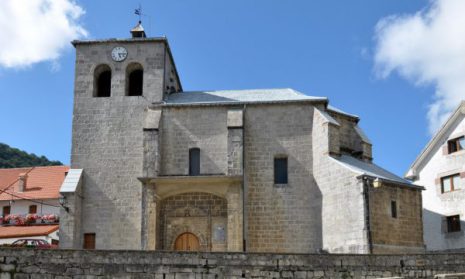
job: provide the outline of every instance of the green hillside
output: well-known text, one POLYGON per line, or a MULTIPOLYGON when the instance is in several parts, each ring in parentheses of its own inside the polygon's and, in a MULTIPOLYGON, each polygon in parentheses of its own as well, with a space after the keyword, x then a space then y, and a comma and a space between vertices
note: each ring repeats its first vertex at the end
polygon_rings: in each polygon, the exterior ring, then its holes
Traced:
POLYGON ((0 168, 13 168, 35 166, 45 166, 60 165, 64 165, 58 161, 52 161, 48 160, 45 156, 38 156, 32 153, 30 154, 21 150, 14 148, 0 142, 0 168))

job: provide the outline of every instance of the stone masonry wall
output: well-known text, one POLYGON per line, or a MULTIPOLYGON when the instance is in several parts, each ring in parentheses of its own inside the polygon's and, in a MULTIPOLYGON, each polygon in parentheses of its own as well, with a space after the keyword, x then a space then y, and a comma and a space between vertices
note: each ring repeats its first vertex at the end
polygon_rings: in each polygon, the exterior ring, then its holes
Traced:
POLYGON ((248 234, 247 249, 252 252, 313 252, 321 248, 321 194, 312 176, 312 128, 313 106, 309 105, 285 104, 277 105, 248 105, 245 111, 244 133, 245 137, 244 150, 247 185, 248 234), (288 184, 274 184, 274 157, 288 157, 288 184))
POLYGON ((368 247, 367 230, 365 220, 366 213, 363 196, 363 185, 356 178, 357 174, 340 165, 328 155, 331 149, 331 144, 339 144, 330 138, 339 134, 330 132, 338 128, 329 122, 320 111, 324 108, 315 108, 314 120, 313 145, 313 162, 314 176, 322 192, 322 233, 323 239, 322 248, 328 252, 339 253, 369 253, 368 247))
POLYGON ((187 175, 189 168, 189 148, 200 148, 200 175, 227 174, 228 166, 228 147, 227 111, 227 107, 210 107, 206 110, 205 107, 189 107, 173 108, 165 107, 163 110, 162 124, 164 128, 162 138, 162 155, 161 175, 187 175))
POLYGON ((444 278, 439 275, 461 273, 462 275, 448 278, 465 278, 465 254, 377 255, 293 254, 255 254, 233 253, 196 253, 121 251, 50 250, 16 249, 0 249, 0 278, 11 279, 58 278, 62 279, 115 278, 193 279, 200 278, 214 279, 227 278, 253 278, 257 279, 274 278, 297 278, 301 279, 334 278, 344 279, 349 278, 433 278, 444 278))
POLYGON ((409 248, 413 251, 423 248, 422 211, 422 203, 421 190, 391 185, 384 185, 377 188, 370 187, 370 214, 372 239, 374 246, 373 253, 381 253, 404 252, 409 248), (395 201, 397 206, 397 217, 393 218, 391 214, 391 201, 395 201))
POLYGON ((329 112, 330 115, 340 124, 339 133, 340 148, 344 150, 351 150, 357 152, 362 152, 362 140, 355 130, 357 123, 354 119, 347 117, 343 116, 339 114, 329 112))
MULTIPOLYGON (((116 42, 82 44, 76 45, 76 67, 71 168, 85 168, 84 176, 82 208, 82 226, 78 236, 82 238, 82 233, 96 233, 96 248, 103 249, 110 247, 120 249, 141 249, 141 182, 136 178, 142 176, 143 162, 143 125, 145 117, 145 109, 152 102, 162 101, 162 94, 165 46, 163 42, 116 42), (140 63, 144 70, 143 96, 125 96, 126 66, 134 62, 140 63), (93 98, 94 84, 94 69, 102 64, 108 65, 112 71, 110 97, 93 98), (124 62, 113 62, 110 54, 113 47, 122 45, 128 49, 128 56, 124 62)), ((74 248, 81 248, 82 240, 75 241, 74 248)), ((63 247, 71 247, 65 243, 63 247)))

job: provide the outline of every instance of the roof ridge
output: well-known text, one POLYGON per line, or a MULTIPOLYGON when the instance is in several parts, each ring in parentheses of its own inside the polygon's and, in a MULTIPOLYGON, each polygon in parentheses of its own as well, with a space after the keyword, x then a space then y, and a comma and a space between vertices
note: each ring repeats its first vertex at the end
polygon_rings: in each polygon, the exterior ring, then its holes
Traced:
POLYGON ((70 168, 70 166, 66 165, 56 165, 52 166, 32 166, 28 167, 12 168, 0 168, 0 171, 7 170, 18 170, 25 169, 36 168, 34 169, 41 168, 49 168, 62 167, 66 167, 70 168))
POLYGON ((229 92, 248 91, 266 91, 277 90, 275 91, 282 90, 287 90, 299 93, 305 95, 305 94, 292 88, 287 87, 283 87, 281 88, 259 88, 239 89, 233 89, 213 90, 198 90, 184 91, 176 93, 172 93, 174 94, 191 93, 213 92, 229 92))

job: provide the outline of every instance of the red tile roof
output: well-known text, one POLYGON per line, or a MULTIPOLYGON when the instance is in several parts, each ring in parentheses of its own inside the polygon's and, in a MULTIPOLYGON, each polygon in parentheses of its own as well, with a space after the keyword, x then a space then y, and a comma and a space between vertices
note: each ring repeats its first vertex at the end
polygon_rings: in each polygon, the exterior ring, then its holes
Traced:
POLYGON ((36 199, 50 199, 59 198, 59 191, 65 177, 65 173, 69 170, 69 166, 48 166, 46 167, 34 167, 22 168, 0 169, 0 200, 36 199), (27 174, 27 180, 25 188, 23 192, 19 192, 18 184, 19 175, 25 173, 27 174))
POLYGON ((0 227, 0 239, 7 238, 19 238, 24 237, 41 236, 45 236, 50 234, 54 232, 59 229, 59 225, 41 225, 39 226, 12 226, 0 227))

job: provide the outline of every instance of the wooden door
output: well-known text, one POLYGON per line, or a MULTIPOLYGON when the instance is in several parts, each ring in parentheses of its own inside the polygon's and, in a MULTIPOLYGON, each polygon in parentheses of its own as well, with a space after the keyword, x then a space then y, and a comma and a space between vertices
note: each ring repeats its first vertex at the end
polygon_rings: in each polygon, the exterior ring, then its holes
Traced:
POLYGON ((178 251, 199 251, 199 247, 200 247, 198 238, 193 234, 188 232, 187 232, 178 236, 175 242, 175 250, 178 251))
POLYGON ((83 248, 86 249, 95 249, 95 233, 87 233, 85 234, 84 235, 84 239, 83 248))

